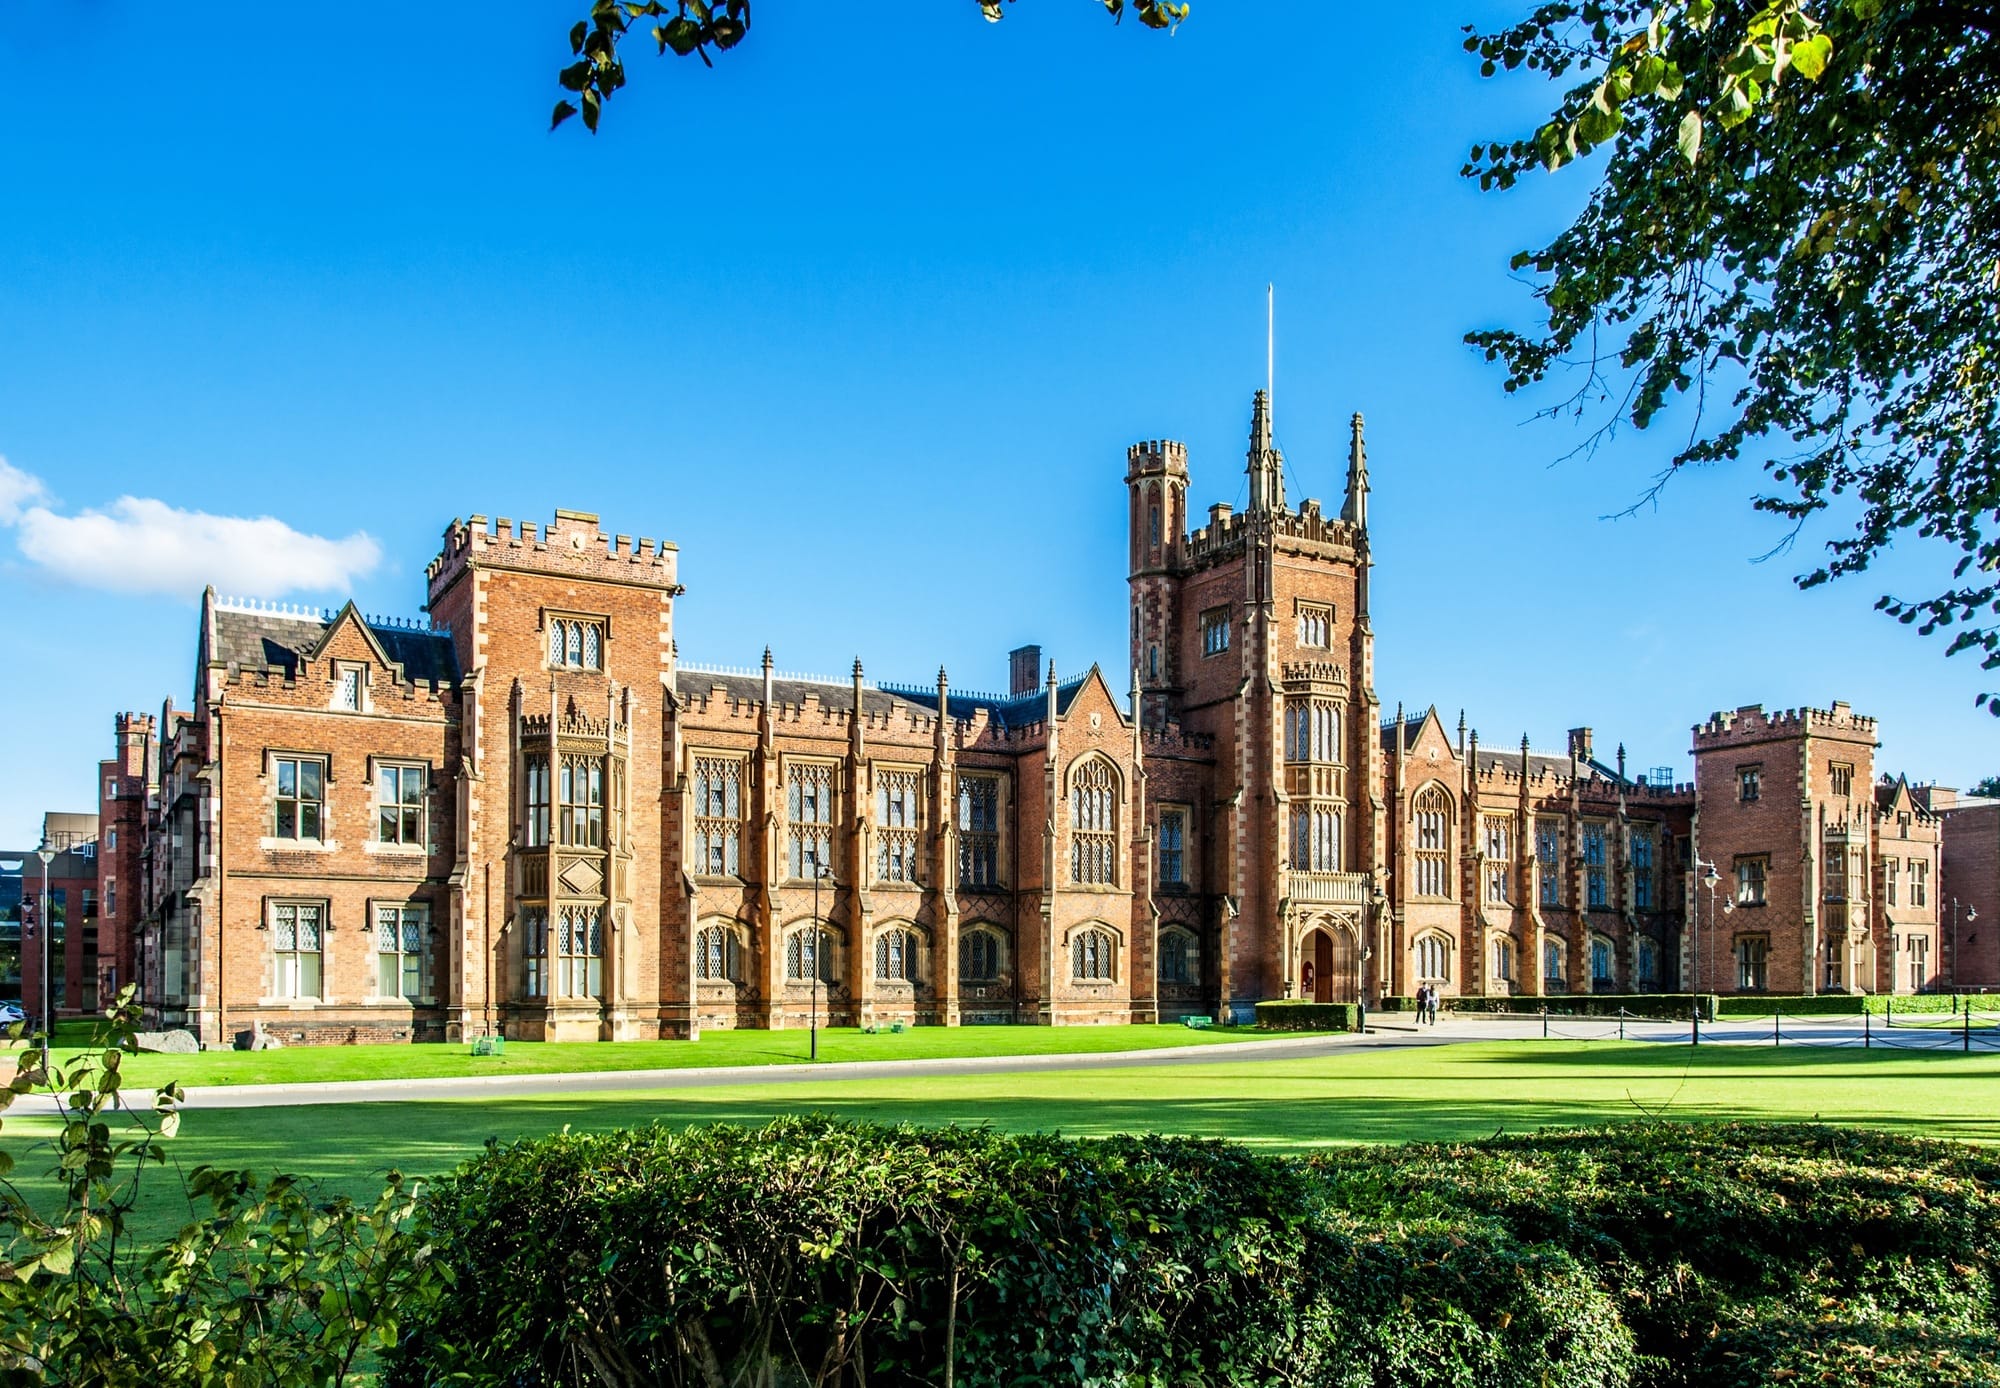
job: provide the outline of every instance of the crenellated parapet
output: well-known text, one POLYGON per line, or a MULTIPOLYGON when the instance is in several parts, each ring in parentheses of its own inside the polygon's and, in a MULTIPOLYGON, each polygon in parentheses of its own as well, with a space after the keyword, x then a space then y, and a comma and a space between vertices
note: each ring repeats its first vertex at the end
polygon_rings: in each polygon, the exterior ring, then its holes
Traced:
POLYGON ((441 549, 426 569, 430 597, 435 601, 467 567, 483 566, 660 588, 674 594, 681 591, 677 581, 677 546, 667 541, 605 532, 594 513, 557 510, 555 520, 546 526, 502 517, 492 522, 478 513, 465 520, 454 520, 444 533, 441 549))
POLYGON ((1692 729, 1696 745, 1701 748, 1830 733, 1851 738, 1876 739, 1877 719, 1855 713, 1845 701, 1835 701, 1829 709, 1802 707, 1767 713, 1761 704, 1744 705, 1733 711, 1717 711, 1692 729))

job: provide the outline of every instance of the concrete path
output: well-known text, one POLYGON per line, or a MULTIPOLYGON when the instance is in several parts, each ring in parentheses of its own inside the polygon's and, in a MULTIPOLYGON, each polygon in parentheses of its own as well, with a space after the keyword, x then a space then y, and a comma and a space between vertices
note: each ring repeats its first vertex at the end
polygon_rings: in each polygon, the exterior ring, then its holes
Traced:
MULTIPOLYGON (((1168 1049, 1061 1055, 1029 1055, 568 1073, 197 1087, 187 1087, 185 1109, 222 1109, 690 1090, 749 1085, 772 1085, 949 1076, 1075 1072, 1305 1059, 1366 1050, 1501 1040, 1539 1041, 1546 1030, 1540 1017, 1446 1016, 1438 1026, 1420 1026, 1403 1014, 1377 1014, 1365 1034, 1345 1034, 1192 1045, 1168 1049)), ((1960 1050, 1960 1032, 1920 1028, 1887 1029, 1852 1018, 1784 1019, 1777 1032, 1782 1045, 1960 1050)), ((1773 1023, 1768 1018, 1702 1024, 1701 1044, 1772 1046, 1773 1023)), ((1617 1041, 1622 1033, 1617 1019, 1551 1017, 1545 1026, 1549 1040, 1617 1041)), ((1626 1040, 1685 1045, 1691 1037, 1689 1023, 1626 1021, 1622 1034, 1626 1040)), ((2000 1029, 1972 1029, 1972 1051, 2000 1049, 2000 1029)), ((58 1103, 42 1095, 17 1103, 13 1112, 54 1112, 58 1103)), ((126 1099, 134 1108, 150 1105, 150 1092, 136 1090, 126 1099)))

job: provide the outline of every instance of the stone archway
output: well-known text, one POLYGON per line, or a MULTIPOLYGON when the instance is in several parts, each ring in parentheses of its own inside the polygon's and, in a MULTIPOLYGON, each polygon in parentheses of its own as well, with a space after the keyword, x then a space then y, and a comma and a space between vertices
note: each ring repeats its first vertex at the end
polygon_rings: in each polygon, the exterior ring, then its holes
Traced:
POLYGON ((1298 996, 1304 1000, 1323 1003, 1351 1003, 1360 1001, 1360 947, 1353 928, 1346 923, 1323 919, 1311 923, 1301 937, 1298 953, 1298 996))

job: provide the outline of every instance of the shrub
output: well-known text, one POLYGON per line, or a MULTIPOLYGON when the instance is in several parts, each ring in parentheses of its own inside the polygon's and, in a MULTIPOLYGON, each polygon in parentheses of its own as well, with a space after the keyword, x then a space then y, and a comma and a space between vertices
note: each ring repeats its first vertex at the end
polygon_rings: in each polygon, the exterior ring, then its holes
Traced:
POLYGON ((728 1128, 564 1136, 492 1149, 431 1192, 432 1235, 441 1256, 476 1293, 440 1302, 403 1339, 390 1384, 919 1383, 1245 1384, 1460 1383, 1591 1385, 1626 1382, 1631 1348, 1612 1305, 1580 1262, 1562 1250, 1525 1247, 1493 1227, 1360 1227, 1323 1203, 1304 1166, 1217 1143, 1151 1138, 1080 1142, 1053 1136, 877 1128, 791 1118, 754 1132, 728 1128))
POLYGON ((1360 1217, 1483 1216, 1497 1221, 1519 1239, 1563 1248, 1589 1264, 1620 1306, 1650 1367, 1642 1381, 1662 1384, 1705 1381, 1704 1374, 1724 1372, 1764 1320, 1821 1317, 1829 1305, 1925 1319, 1954 1334, 1986 1335, 1995 1327, 1994 1232, 2000 1225, 2000 1160, 1970 1149, 1840 1129, 1802 1126, 1680 1125, 1641 1123, 1613 1129, 1498 1140, 1471 1146, 1424 1146, 1325 1156, 1312 1161, 1332 1201, 1360 1217), (1744 1329, 1726 1345, 1714 1331, 1733 1322, 1744 1329))
POLYGON ((1276 1031, 1359 1031, 1364 1024, 1361 1005, 1348 1003, 1319 1003, 1303 1000, 1275 1000, 1255 1003, 1255 1021, 1258 1028, 1276 1031))

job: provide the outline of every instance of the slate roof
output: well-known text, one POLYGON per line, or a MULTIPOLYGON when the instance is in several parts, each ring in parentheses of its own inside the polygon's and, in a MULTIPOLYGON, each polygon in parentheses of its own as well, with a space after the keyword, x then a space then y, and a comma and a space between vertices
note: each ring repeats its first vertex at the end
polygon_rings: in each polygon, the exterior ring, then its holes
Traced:
MULTIPOLYGON (((1045 718, 1047 710, 1047 690, 1045 685, 1020 695, 1000 696, 973 692, 948 694, 948 714, 954 719, 969 720, 980 710, 986 710, 990 722, 1000 726, 1017 727, 1037 724, 1045 718)), ((1066 716, 1082 688, 1099 670, 1094 664, 1089 670, 1057 685, 1056 698, 1058 717, 1066 716)), ((937 706, 937 697, 934 689, 927 693, 912 687, 899 687, 898 693, 934 712, 937 706)))
MULTIPOLYGON (((306 655, 315 650, 334 620, 216 607, 211 635, 213 660, 253 673, 262 672, 293 678, 306 655)), ((455 651, 448 633, 379 625, 363 621, 391 662, 401 666, 405 678, 419 684, 454 685, 459 677, 455 651)))
MULTIPOLYGON (((1040 722, 1046 711, 1046 687, 1039 687, 1030 693, 1009 697, 972 693, 949 693, 947 716, 968 721, 982 708, 996 725, 1016 727, 1040 722)), ((712 674, 695 667, 676 669, 676 692, 685 695, 700 695, 719 687, 732 699, 754 704, 763 698, 762 675, 712 674)), ((872 716, 903 709, 927 717, 936 716, 938 702, 935 690, 896 684, 873 686, 864 684, 862 695, 863 711, 872 716)), ((800 705, 808 694, 817 694, 821 708, 846 713, 852 712, 853 695, 851 682, 801 680, 778 677, 772 680, 773 700, 782 705, 800 705)), ((1096 667, 1057 686, 1058 715, 1066 714, 1096 667)))
MULTIPOLYGON (((808 695, 816 695, 822 709, 852 714, 854 700, 851 683, 784 678, 772 679, 772 697, 778 705, 801 706, 808 695)), ((676 693, 698 696, 720 687, 730 699, 755 704, 763 699, 762 675, 711 674, 697 669, 677 668, 675 675, 676 693)), ((866 715, 875 716, 906 708, 929 717, 934 710, 910 699, 864 684, 861 704, 866 715)))

